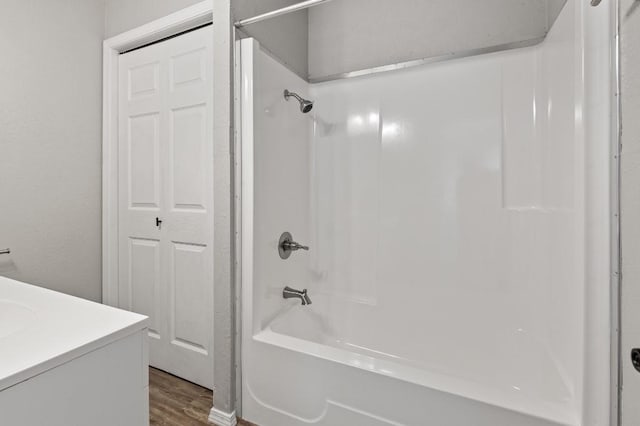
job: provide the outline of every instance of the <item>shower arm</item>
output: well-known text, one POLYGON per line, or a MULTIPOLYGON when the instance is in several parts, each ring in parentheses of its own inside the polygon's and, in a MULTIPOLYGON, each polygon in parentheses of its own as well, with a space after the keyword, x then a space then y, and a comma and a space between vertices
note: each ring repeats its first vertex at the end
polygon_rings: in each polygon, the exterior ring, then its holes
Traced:
POLYGON ((293 97, 299 101, 299 102, 303 102, 304 100, 303 98, 296 93, 288 90, 285 90, 284 95, 286 100, 289 97, 293 97))

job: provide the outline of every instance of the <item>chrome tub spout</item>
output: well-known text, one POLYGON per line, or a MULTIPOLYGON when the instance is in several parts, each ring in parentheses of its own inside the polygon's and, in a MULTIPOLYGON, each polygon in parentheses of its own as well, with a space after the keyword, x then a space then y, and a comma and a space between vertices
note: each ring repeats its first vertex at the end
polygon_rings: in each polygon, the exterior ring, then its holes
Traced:
POLYGON ((302 306, 313 304, 307 293, 307 289, 299 290, 294 289, 286 286, 283 291, 283 298, 286 299, 295 298, 300 299, 302 306))

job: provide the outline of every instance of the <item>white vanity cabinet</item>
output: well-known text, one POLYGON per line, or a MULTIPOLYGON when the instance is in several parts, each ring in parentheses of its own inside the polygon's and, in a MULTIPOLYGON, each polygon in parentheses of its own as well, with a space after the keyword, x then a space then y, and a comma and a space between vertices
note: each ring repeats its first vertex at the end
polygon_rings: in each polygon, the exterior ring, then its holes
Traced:
POLYGON ((146 317, 15 281, 0 277, 0 425, 15 426, 137 426, 148 425, 148 350, 146 317))

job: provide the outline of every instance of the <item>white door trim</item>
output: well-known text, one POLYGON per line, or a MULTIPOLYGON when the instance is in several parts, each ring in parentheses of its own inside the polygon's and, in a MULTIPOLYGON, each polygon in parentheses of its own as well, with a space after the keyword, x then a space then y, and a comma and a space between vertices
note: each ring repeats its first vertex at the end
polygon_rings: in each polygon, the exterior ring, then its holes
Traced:
POLYGON ((116 307, 118 303, 118 56, 122 52, 145 45, 202 25, 211 23, 213 19, 213 1, 206 0, 139 27, 105 40, 103 46, 103 153, 102 162, 103 166, 102 185, 102 303, 116 307))

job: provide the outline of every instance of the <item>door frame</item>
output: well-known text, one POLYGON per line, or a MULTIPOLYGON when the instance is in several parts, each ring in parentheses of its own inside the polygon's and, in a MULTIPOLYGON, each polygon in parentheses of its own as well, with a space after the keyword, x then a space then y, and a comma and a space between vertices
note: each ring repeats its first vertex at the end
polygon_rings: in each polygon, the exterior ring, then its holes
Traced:
POLYGON ((213 18, 213 1, 206 0, 189 7, 105 40, 103 44, 103 125, 102 148, 102 303, 112 306, 117 306, 119 297, 118 284, 118 231, 119 227, 118 210, 118 79, 119 54, 164 39, 212 22, 213 18))

